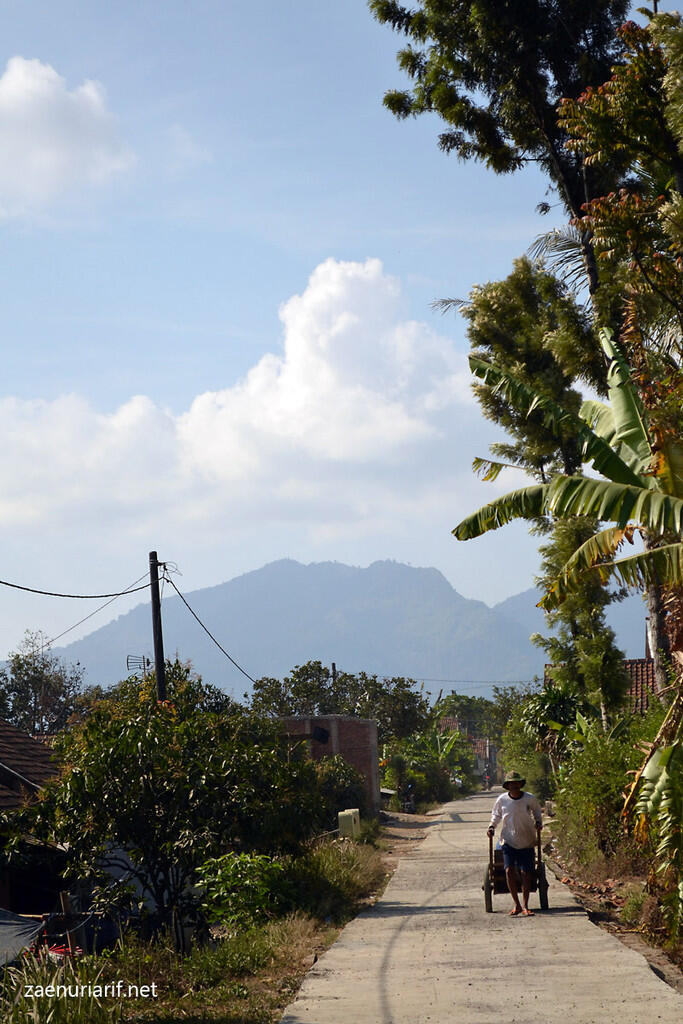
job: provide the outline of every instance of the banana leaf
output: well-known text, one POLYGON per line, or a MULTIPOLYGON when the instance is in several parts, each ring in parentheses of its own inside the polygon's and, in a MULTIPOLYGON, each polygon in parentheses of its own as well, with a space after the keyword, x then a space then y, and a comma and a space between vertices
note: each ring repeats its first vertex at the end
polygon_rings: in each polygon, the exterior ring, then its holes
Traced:
MULTIPOLYGON (((563 408, 551 399, 539 393, 513 375, 471 355, 468 362, 472 373, 490 387, 494 393, 501 393, 519 412, 528 416, 537 411, 542 414, 544 426, 557 438, 561 438, 562 428, 577 440, 583 462, 591 462, 596 470, 611 480, 643 487, 646 482, 617 452, 611 445, 593 431, 586 421, 563 408)), ((650 460, 649 445, 644 465, 648 465, 650 460)))

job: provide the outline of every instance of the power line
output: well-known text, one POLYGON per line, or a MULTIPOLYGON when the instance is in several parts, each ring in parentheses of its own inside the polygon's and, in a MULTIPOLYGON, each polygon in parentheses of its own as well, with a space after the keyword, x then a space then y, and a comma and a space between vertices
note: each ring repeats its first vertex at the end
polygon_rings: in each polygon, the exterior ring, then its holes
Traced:
MULTIPOLYGON (((66 629, 56 636, 52 638, 47 642, 46 646, 50 646, 54 643, 89 619, 97 614, 116 600, 120 595, 113 597, 71 626, 66 629)), ((128 593, 135 593, 133 589, 141 580, 145 578, 147 574, 146 573, 131 584, 123 593, 124 595, 128 593)), ((139 590, 145 588, 137 588, 139 590)))
POLYGON ((170 576, 165 575, 164 577, 172 586, 188 610, 214 643, 235 667, 247 678, 253 683, 258 682, 241 667, 223 647, 204 624, 188 603, 175 584, 173 580, 170 576))
POLYGON ((115 598, 146 589, 149 584, 114 593, 100 594, 92 594, 88 595, 53 592, 42 590, 21 585, 2 580, 0 580, 0 585, 19 590, 46 596, 74 599, 94 599, 115 598))
POLYGON ((472 686, 479 685, 516 685, 535 682, 533 679, 483 680, 451 679, 442 679, 422 677, 420 675, 419 681, 423 682, 452 683, 472 686))

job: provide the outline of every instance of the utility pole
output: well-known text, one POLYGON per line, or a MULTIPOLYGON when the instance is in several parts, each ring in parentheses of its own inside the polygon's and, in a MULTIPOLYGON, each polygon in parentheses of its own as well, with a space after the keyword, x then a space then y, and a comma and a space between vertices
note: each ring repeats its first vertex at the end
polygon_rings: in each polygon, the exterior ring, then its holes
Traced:
POLYGON ((157 696, 159 701, 166 701, 165 663, 164 657, 158 568, 159 564, 156 551, 149 552, 150 580, 154 649, 157 696))

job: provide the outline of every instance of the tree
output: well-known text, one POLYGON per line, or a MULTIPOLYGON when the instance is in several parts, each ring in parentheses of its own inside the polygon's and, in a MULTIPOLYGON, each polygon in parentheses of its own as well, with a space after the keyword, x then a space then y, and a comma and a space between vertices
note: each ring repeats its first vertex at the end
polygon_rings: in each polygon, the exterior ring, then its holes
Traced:
POLYGON ((425 725, 429 715, 428 703, 416 689, 416 681, 402 677, 381 678, 362 672, 355 674, 342 672, 335 675, 318 661, 310 661, 296 668, 282 680, 266 677, 255 682, 250 706, 256 713, 278 717, 298 715, 321 716, 332 714, 349 715, 377 720, 379 744, 383 744, 390 739, 408 736, 425 725))
POLYGON ((54 735, 64 728, 73 711, 82 686, 83 670, 79 663, 69 665, 51 652, 47 638, 43 633, 27 631, 19 650, 9 655, 7 667, 0 670, 0 716, 18 728, 33 735, 54 735))
MULTIPOLYGON (((94 704, 84 722, 59 738, 58 749, 64 769, 61 779, 47 785, 39 801, 11 817, 12 836, 30 835, 43 841, 64 845, 71 877, 111 886, 111 869, 130 879, 154 926, 196 919, 198 894, 193 887, 197 869, 206 860, 231 851, 271 853, 296 849, 311 833, 330 826, 330 813, 314 762, 284 756, 277 724, 257 718, 224 696, 221 710, 216 710, 216 690, 193 677, 186 666, 168 663, 167 668, 168 701, 157 702, 153 677, 143 683, 131 679, 117 688, 115 695, 94 704)), ((333 793, 329 778, 321 781, 333 793)))
POLYGON ((446 717, 454 717, 458 719, 463 734, 480 738, 489 735, 488 725, 493 705, 491 701, 486 698, 461 695, 454 692, 442 697, 434 707, 433 713, 439 722, 446 717))
MULTIPOLYGON (((465 0, 421 0, 413 11, 394 0, 369 0, 375 18, 401 32, 410 40, 398 57, 400 67, 413 81, 412 91, 388 91, 383 102, 399 119, 435 111, 448 126, 438 139, 441 148, 464 159, 478 159, 498 173, 508 173, 533 160, 543 168, 572 216, 579 217, 584 202, 609 190, 600 169, 587 166, 580 155, 567 149, 567 132, 557 120, 556 107, 562 97, 578 98, 587 87, 603 83, 620 52, 617 30, 629 7, 625 0, 561 2, 554 0, 514 0, 505 4, 490 0, 473 4, 465 0)), ((597 271, 588 236, 581 242, 591 289, 597 287, 597 271)))
MULTIPOLYGON (((596 342, 588 316, 558 279, 524 257, 515 261, 512 273, 503 280, 474 287, 468 301, 459 305, 466 322, 472 356, 509 371, 544 395, 577 414, 581 404, 581 395, 573 385, 580 379, 603 394, 606 388, 605 362, 596 351, 596 342)), ((495 455, 524 469, 537 479, 544 481, 556 471, 573 472, 580 465, 573 431, 565 429, 550 430, 541 410, 519 410, 500 388, 479 379, 474 383, 474 391, 486 417, 502 426, 513 440, 513 444, 495 444, 491 450, 495 455)), ((448 301, 440 307, 449 308, 448 301)))
POLYGON ((475 375, 500 388, 519 409, 542 409, 548 426, 555 431, 568 424, 574 428, 583 463, 591 463, 601 479, 559 473, 547 484, 536 484, 501 496, 461 522, 452 533, 462 541, 498 528, 514 518, 534 518, 542 515, 595 517, 614 524, 583 543, 562 568, 542 602, 547 609, 562 601, 583 572, 592 570, 603 583, 616 579, 625 586, 640 586, 665 581, 675 584, 683 583, 683 544, 677 539, 626 558, 611 560, 624 542, 633 539, 634 526, 641 526, 652 536, 665 538, 668 530, 679 539, 683 520, 683 440, 672 440, 662 449, 649 434, 649 418, 634 389, 627 363, 607 332, 601 332, 601 342, 609 361, 609 404, 590 400, 583 404, 578 418, 504 371, 471 358, 470 365, 475 375))
MULTIPOLYGON (((487 417, 503 426, 515 443, 492 444, 491 453, 545 483, 557 473, 574 474, 580 471, 581 459, 575 424, 583 400, 573 384, 582 379, 603 393, 606 389, 605 359, 595 354, 595 340, 588 316, 558 279, 525 259, 516 261, 513 272, 504 280, 476 287, 462 310, 467 320, 473 359, 513 374, 516 380, 572 414, 561 421, 549 425, 545 407, 518 403, 497 383, 477 379, 473 389, 487 417)), ((561 632, 547 639, 536 637, 560 672, 572 672, 581 691, 590 677, 592 688, 600 690, 599 702, 605 710, 614 703, 611 687, 623 692, 625 675, 619 664, 623 657, 604 621, 604 608, 620 596, 594 578, 575 587, 572 600, 545 615, 550 628, 561 632)), ((542 548, 548 563, 562 556, 558 570, 573 553, 572 540, 582 544, 597 531, 597 521, 585 519, 570 526, 543 516, 533 519, 533 532, 551 535, 542 548)), ((500 463, 477 459, 475 464, 489 480, 498 474, 500 463)))
MULTIPOLYGON (((531 641, 545 650, 552 666, 550 671, 554 683, 573 687, 577 693, 599 706, 604 729, 608 728, 608 713, 616 711, 623 703, 630 681, 623 664, 623 654, 616 646, 614 633, 605 622, 605 608, 616 598, 594 574, 580 576, 560 605, 545 612, 547 624, 555 632, 548 639, 534 634, 531 641)), ((567 562, 580 546, 595 536, 597 525, 595 519, 586 517, 569 517, 556 520, 550 541, 541 546, 543 575, 535 581, 546 589, 550 587, 567 562)), ((617 597, 625 596, 625 591, 620 591, 617 597)))

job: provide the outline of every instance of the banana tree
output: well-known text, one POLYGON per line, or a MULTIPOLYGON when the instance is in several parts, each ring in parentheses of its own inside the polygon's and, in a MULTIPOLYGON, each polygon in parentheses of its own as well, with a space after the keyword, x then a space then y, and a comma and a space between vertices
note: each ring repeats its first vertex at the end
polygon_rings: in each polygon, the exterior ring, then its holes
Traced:
MULTIPOLYGON (((584 402, 577 417, 505 371, 474 357, 469 360, 473 374, 528 414, 537 409, 542 414, 547 428, 554 434, 573 429, 583 462, 600 476, 558 475, 547 483, 530 485, 493 500, 458 524, 452 532, 459 541, 474 538, 518 518, 581 516, 593 516, 610 525, 578 547, 540 604, 549 609, 561 601, 581 573, 592 569, 604 582, 614 579, 627 586, 656 587, 683 583, 683 441, 663 435, 652 426, 632 384, 628 365, 606 329, 599 334, 608 363, 608 403, 592 400, 584 402), (626 541, 632 543, 637 530, 644 536, 645 551, 625 557, 613 558, 626 541)), ((505 466, 492 460, 476 459, 473 467, 488 479, 495 479, 505 466)), ((683 654, 675 652, 683 665, 683 654)))
MULTIPOLYGON (((469 359, 473 375, 500 392, 519 409, 540 410, 550 432, 573 427, 583 463, 591 466, 597 477, 558 475, 546 484, 534 484, 499 497, 462 521, 452 532, 458 540, 467 540, 502 526, 513 519, 545 516, 592 516, 609 525, 579 547, 566 564, 540 603, 548 609, 561 601, 583 571, 596 571, 604 582, 615 579, 628 586, 644 586, 659 591, 660 586, 679 587, 683 582, 683 440, 653 425, 632 384, 628 365, 606 329, 599 336, 608 364, 608 402, 584 401, 577 418, 506 372, 475 358, 469 359), (615 559, 624 542, 632 542, 637 531, 644 537, 645 551, 615 559)), ((678 765, 683 754, 683 635, 679 599, 675 617, 678 628, 671 647, 678 675, 675 697, 645 760, 632 785, 623 810, 626 815, 635 803, 640 813, 655 821, 663 839, 658 853, 663 864, 675 853, 678 875, 671 899, 677 929, 683 919, 683 897, 680 817, 671 814, 671 766, 678 765)), ((490 460, 476 459, 473 468, 494 480, 505 466, 490 460)), ((680 796, 680 778, 675 799, 680 796)))

